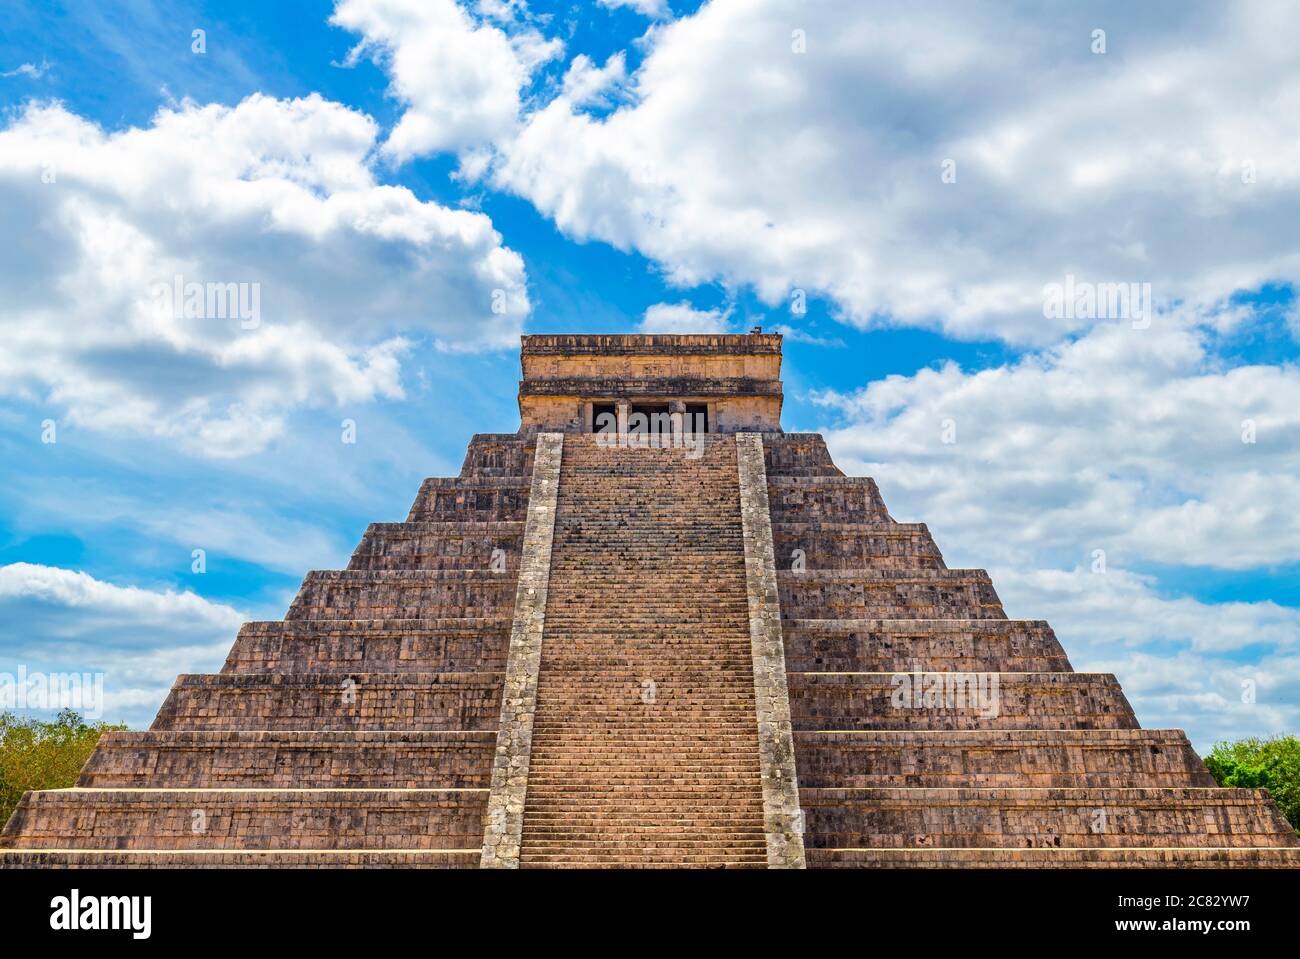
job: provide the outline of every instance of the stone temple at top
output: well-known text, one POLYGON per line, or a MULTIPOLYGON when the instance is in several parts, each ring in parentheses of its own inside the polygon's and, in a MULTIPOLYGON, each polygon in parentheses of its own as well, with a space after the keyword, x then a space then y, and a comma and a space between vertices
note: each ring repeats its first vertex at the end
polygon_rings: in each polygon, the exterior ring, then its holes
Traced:
POLYGON ((2 866, 857 867, 1300 866, 1300 842, 1265 791, 1218 788, 1180 730, 1142 730, 1114 675, 1075 672, 1047 622, 1008 619, 985 571, 948 568, 926 525, 893 520, 873 479, 844 476, 819 435, 782 432, 781 336, 755 335, 564 335, 523 337, 519 432, 473 436, 459 477, 425 479, 404 522, 370 524, 346 569, 309 572, 283 621, 246 623, 219 673, 179 676, 149 730, 105 734, 74 788, 27 793, 0 837, 2 866))

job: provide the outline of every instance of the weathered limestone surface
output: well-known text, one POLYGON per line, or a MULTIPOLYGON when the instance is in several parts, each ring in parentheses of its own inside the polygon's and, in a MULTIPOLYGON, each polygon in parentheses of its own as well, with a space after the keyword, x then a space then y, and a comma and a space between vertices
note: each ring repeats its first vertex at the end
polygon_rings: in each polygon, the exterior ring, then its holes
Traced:
POLYGON ((938 569, 897 570, 853 569, 814 570, 780 571, 777 575, 781 587, 783 615, 788 619, 909 619, 1006 619, 1005 614, 987 573, 982 570, 938 569))
POLYGON ((25 848, 206 849, 319 849, 324 847, 366 849, 463 849, 478 846, 487 794, 483 789, 327 790, 113 789, 76 789, 28 792, 13 815, 25 848))
POLYGON ((558 488, 564 441, 563 434, 543 433, 537 437, 528 516, 525 530, 498 731, 487 820, 482 842, 481 865, 485 868, 517 868, 519 864, 525 796, 527 792, 538 677, 544 631, 558 488))
POLYGON ((893 848, 809 850, 810 865, 820 868, 919 869, 949 868, 980 869, 1030 868, 1035 869, 1209 869, 1242 868, 1294 869, 1300 866, 1300 851, 1293 847, 1228 847, 1214 846, 1171 848, 1144 846, 1134 847, 981 849, 957 848, 893 848))
POLYGON ((1213 787, 1215 782, 1181 731, 1131 729, 921 730, 909 729, 876 730, 802 730, 794 733, 801 785, 810 788, 854 788, 878 786, 919 787, 981 786, 1058 788, 1115 787, 1140 782, 1154 786, 1213 787))
POLYGON ((946 848, 1082 848, 1128 846, 1184 847, 1192 846, 1262 847, 1294 845, 1295 832, 1271 803, 1261 803, 1256 790, 1177 788, 1095 788, 1071 789, 989 788, 900 788, 830 789, 805 788, 801 793, 810 836, 818 847, 844 849, 918 846, 917 837, 924 837, 924 844, 946 848))
POLYGON ((875 481, 868 478, 818 475, 774 476, 769 474, 769 495, 774 523, 835 523, 843 527, 847 524, 883 524, 892 522, 875 481))
POLYGON ((414 619, 495 616, 512 607, 515 571, 460 568, 433 570, 346 570, 314 571, 308 574, 286 617, 290 620, 414 619))
POLYGON ((793 723, 796 730, 873 729, 994 729, 1137 728, 1138 722, 1114 675, 1083 673, 935 673, 847 673, 790 671, 787 676, 793 723))
POLYGON ((772 526, 772 537, 777 568, 782 570, 813 569, 944 569, 943 559, 925 524, 880 523, 867 524, 818 522, 783 522, 772 526))
POLYGON ((759 733, 759 754, 762 771, 768 862, 770 868, 804 868, 805 864, 790 711, 786 681, 785 654, 782 635, 761 435, 741 432, 736 439, 755 688, 759 733))
POLYGON ((432 619, 251 622, 242 627, 222 671, 226 673, 390 672, 504 672, 511 622, 507 616, 432 619))
POLYGON ((517 569, 524 529, 522 521, 479 521, 443 522, 381 523, 371 524, 349 563, 349 570, 426 569, 432 570, 474 568, 491 570, 495 559, 498 571, 517 569))
POLYGON ((1069 660, 1046 621, 975 619, 928 620, 922 619, 793 619, 784 624, 787 668, 797 672, 903 672, 914 669, 943 672, 984 671, 1037 672, 1071 672, 1069 660))
POLYGON ((107 732, 82 772, 78 785, 85 787, 147 788, 160 781, 183 788, 488 788, 496 731, 449 730, 374 732, 299 730, 213 731, 207 728, 197 731, 107 732))
MULTIPOLYGON (((795 478, 803 476, 820 476, 841 477, 845 475, 834 463, 820 434, 778 432, 763 432, 765 467, 769 477, 769 484, 776 478, 795 478)), ((774 511, 774 523, 778 519, 774 511)))
POLYGON ((522 476, 477 475, 472 477, 432 478, 424 480, 408 516, 407 523, 458 522, 518 522, 523 520, 527 509, 530 486, 529 478, 522 476))
POLYGON ((303 849, 244 849, 237 851, 218 849, 189 849, 174 851, 98 849, 64 849, 0 850, 0 868, 51 869, 175 869, 179 868, 236 869, 258 868, 293 869, 343 868, 384 869, 437 868, 443 869, 476 868, 479 862, 479 848, 469 849, 429 850, 362 850, 342 848, 303 849))
POLYGON ((468 673, 311 673, 199 674, 179 676, 151 727, 156 730, 284 730, 305 729, 338 730, 494 729, 499 713, 502 675, 473 671, 468 673))

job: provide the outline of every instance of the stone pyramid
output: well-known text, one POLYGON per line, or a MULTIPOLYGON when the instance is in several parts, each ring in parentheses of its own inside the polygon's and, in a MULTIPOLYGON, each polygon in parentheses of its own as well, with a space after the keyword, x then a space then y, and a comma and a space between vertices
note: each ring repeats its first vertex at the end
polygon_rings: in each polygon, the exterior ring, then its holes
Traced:
POLYGON ((818 435, 781 432, 780 336, 525 336, 518 433, 475 435, 458 478, 425 480, 405 522, 370 525, 346 570, 309 572, 284 621, 245 624, 220 674, 179 676, 149 731, 106 734, 73 788, 27 793, 0 838, 0 866, 638 866, 815 867, 1300 865, 1300 841, 1264 791, 1217 788, 1181 730, 1142 730, 1114 675, 1075 672, 1046 622, 1008 620, 985 571, 948 569, 926 526, 893 521, 872 479, 844 477, 818 435))

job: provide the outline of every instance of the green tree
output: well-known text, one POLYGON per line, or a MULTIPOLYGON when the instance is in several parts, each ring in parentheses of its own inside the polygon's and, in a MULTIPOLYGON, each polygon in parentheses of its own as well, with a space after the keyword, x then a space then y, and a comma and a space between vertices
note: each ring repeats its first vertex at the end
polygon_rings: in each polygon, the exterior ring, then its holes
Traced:
POLYGON ((1204 761, 1219 785, 1227 787, 1267 788, 1288 822, 1300 832, 1300 739, 1295 736, 1281 736, 1268 739, 1250 738, 1234 742, 1217 743, 1204 761))
POLYGON ((89 724, 75 711, 66 708, 51 722, 28 718, 21 719, 11 712, 0 713, 0 827, 7 821, 25 791, 74 786, 82 769, 104 731, 126 729, 125 725, 89 724))

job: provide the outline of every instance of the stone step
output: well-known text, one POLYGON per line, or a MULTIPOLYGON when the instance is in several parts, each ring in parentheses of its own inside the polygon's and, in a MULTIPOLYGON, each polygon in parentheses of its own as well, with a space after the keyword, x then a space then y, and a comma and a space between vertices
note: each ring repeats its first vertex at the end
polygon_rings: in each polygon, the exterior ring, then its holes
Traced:
POLYGON ((874 848, 1187 847, 1212 846, 1271 847, 1300 845, 1300 839, 1262 790, 1207 788, 1083 788, 1079 789, 983 788, 914 788, 821 789, 800 787, 800 801, 805 817, 804 841, 808 848, 874 848))
POLYGON ((752 779, 760 767, 754 765, 704 770, 664 768, 662 772, 633 771, 629 766, 610 775, 607 783, 588 770, 574 773, 557 766, 545 768, 536 784, 530 780, 530 790, 536 785, 539 811, 544 805, 555 808, 605 808, 610 804, 602 801, 611 798, 637 805, 650 802, 689 798, 702 804, 696 813, 707 811, 724 797, 751 799, 760 795, 752 779))
POLYGON ((612 847, 627 844, 657 843, 666 847, 687 847, 694 844, 732 852, 757 849, 767 843, 764 831, 749 829, 748 822, 762 819, 761 803, 756 802, 744 817, 690 820, 674 818, 630 815, 621 820, 610 820, 608 810, 560 811, 546 827, 527 826, 522 835, 523 846, 531 853, 559 852, 578 853, 586 846, 596 844, 612 847))
POLYGON ((165 850, 65 849, 16 850, 0 849, 0 868, 43 869, 90 869, 265 868, 288 869, 353 868, 375 869, 380 868, 478 868, 481 850, 477 847, 451 850, 358 850, 354 849, 310 850, 263 849, 255 850, 208 849, 204 850, 165 850))
POLYGON ((906 671, 916 668, 929 671, 988 671, 1067 672, 1073 668, 1047 622, 997 619, 934 620, 914 619, 885 620, 793 619, 783 624, 787 668, 793 671, 906 671))
POLYGON ((625 673, 639 679, 653 675, 645 670, 651 666, 672 671, 674 675, 698 665, 712 653, 711 670, 741 670, 750 665, 748 654, 743 659, 739 650, 734 654, 727 648, 709 650, 707 642, 688 645, 666 642, 659 644, 663 649, 673 651, 660 654, 653 650, 638 649, 635 644, 644 640, 627 641, 621 635, 611 644, 618 652, 596 651, 585 655, 581 649, 566 650, 564 655, 554 655, 551 661, 557 664, 563 663, 567 669, 597 673, 604 671, 625 673))
POLYGON ((573 835, 558 835, 546 837, 528 836, 530 857, 561 856, 568 858, 602 855, 674 851, 693 854, 732 857, 764 857, 766 844, 761 833, 747 840, 721 840, 715 836, 695 834, 679 837, 650 833, 631 833, 604 837, 576 831, 573 835))
POLYGON ((843 673, 788 672, 787 679, 793 727, 797 730, 943 729, 1133 729, 1139 724, 1114 675, 1093 673, 843 673))
POLYGON ((840 476, 768 476, 768 493, 772 523, 801 522, 888 522, 890 518, 874 479, 840 476))
POLYGON ((741 741, 716 742, 712 736, 693 742, 665 736, 657 740, 649 740, 638 743, 631 741, 627 752, 604 750, 598 755, 581 751, 550 758, 541 756, 530 767, 541 772, 552 766, 559 768, 581 768, 589 765, 594 769, 602 769, 612 772, 626 765, 637 765, 643 762, 664 762, 670 759, 678 763, 669 768, 711 767, 726 764, 748 765, 756 760, 748 743, 741 741))
POLYGON ((530 786, 549 787, 580 792, 612 785, 621 788, 665 788, 694 789, 711 792, 743 780, 749 786, 751 774, 760 768, 757 760, 750 762, 691 764, 662 763, 646 758, 639 763, 605 764, 604 768, 575 764, 571 766, 555 762, 530 769, 530 786))
POLYGON ((707 545, 690 541, 657 542, 641 537, 635 530, 624 530, 619 533, 637 541, 617 550, 610 550, 587 540, 562 536, 556 538, 566 547, 565 554, 552 564, 552 574, 573 576, 585 572, 603 572, 607 575, 627 580, 648 582, 660 578, 666 573, 682 574, 684 569, 696 568, 699 572, 686 576, 689 581, 709 581, 708 572, 693 564, 714 562, 720 557, 729 556, 738 545, 711 538, 707 545), (629 560, 629 565, 618 564, 619 560, 629 560))
POLYGON ((482 672, 476 673, 330 673, 206 674, 179 676, 153 723, 153 730, 347 730, 370 731, 397 730, 493 730, 498 724, 503 674, 482 672))
POLYGON ((944 569, 945 563, 925 524, 879 523, 840 523, 828 522, 781 522, 772 524, 775 563, 779 570, 802 568, 806 570, 833 569, 944 569))
POLYGON ((1069 730, 973 730, 816 732, 801 731, 794 734, 799 784, 809 788, 911 787, 1054 787, 1215 786, 1213 779, 1181 730, 1103 729, 1069 730))
POLYGON ((243 625, 222 670, 227 673, 337 671, 352 670, 371 672, 504 671, 512 620, 507 616, 485 618, 381 620, 316 620, 253 622, 243 625))
POLYGON ((27 792, 0 838, 0 845, 15 849, 72 849, 83 848, 151 850, 328 849, 479 849, 488 790, 368 790, 76 789, 27 792))
POLYGON ((609 736, 624 736, 630 744, 638 736, 663 742, 666 737, 684 737, 688 740, 699 738, 712 739, 724 731, 748 731, 756 722, 755 717, 738 711, 710 719, 696 715, 680 716, 674 711, 662 711, 657 714, 646 712, 631 714, 624 711, 612 710, 598 718, 567 719, 562 711, 564 703, 552 701, 546 705, 548 713, 554 711, 557 715, 544 717, 533 726, 539 735, 598 737, 609 736), (698 737, 690 735, 692 730, 697 731, 698 737))
POLYGON ((803 572, 779 571, 777 575, 783 620, 816 619, 1006 619, 1005 614, 987 572, 969 569, 931 569, 927 570, 807 570, 803 572))
POLYGON ((469 521, 465 522, 392 523, 371 523, 347 566, 351 570, 497 569, 517 571, 522 548, 524 522, 469 521))
POLYGON ((576 860, 569 853, 533 856, 525 853, 520 862, 521 868, 578 869, 649 869, 686 868, 751 869, 766 868, 766 859, 755 856, 747 857, 738 857, 724 851, 716 855, 695 855, 666 852, 653 855, 632 851, 576 860))
POLYGON ((564 656, 547 662, 563 668, 567 674, 554 673, 545 677, 543 685, 550 684, 551 688, 589 694, 603 690, 613 693, 617 691, 619 698, 633 689, 640 698, 643 684, 651 682, 660 687, 669 686, 680 691, 729 691, 737 695, 744 695, 734 688, 735 681, 745 675, 744 662, 720 658, 715 662, 703 659, 687 664, 680 659, 660 661, 640 657, 630 666, 621 665, 619 661, 628 657, 585 657, 575 660, 564 656), (611 678, 608 682, 602 679, 599 670, 603 662, 610 662, 606 668, 611 678), (709 671, 702 674, 701 667, 709 671))
MULTIPOLYGON (((728 761, 748 763, 752 757, 752 743, 740 735, 717 736, 718 730, 710 730, 708 734, 697 733, 693 739, 687 733, 669 729, 654 738, 641 733, 633 726, 626 729, 600 734, 577 729, 559 731, 548 729, 543 737, 551 746, 562 747, 565 738, 574 737, 575 748, 568 750, 556 748, 551 756, 538 759, 543 769, 547 761, 553 760, 556 766, 573 761, 616 759, 620 756, 639 757, 664 764, 673 759, 688 761, 699 755, 715 756, 718 762, 728 761), (617 746, 608 740, 619 739, 617 746)), ((744 732, 738 724, 733 731, 744 732)))
POLYGON ((509 614, 513 610, 517 574, 513 572, 496 573, 489 570, 332 570, 309 572, 286 616, 287 620, 423 619, 465 617, 495 617, 509 614))
POLYGON ((742 693, 720 693, 711 694, 675 689, 667 682, 658 685, 653 694, 638 687, 621 692, 607 690, 593 690, 584 694, 555 685, 553 680, 548 679, 547 684, 540 687, 539 697, 558 703, 562 702, 575 712, 570 714, 569 723, 580 715, 584 719, 606 715, 616 717, 635 709, 634 716, 650 721, 660 718, 660 714, 688 708, 695 712, 691 719, 706 718, 716 709, 720 718, 732 719, 748 715, 744 710, 752 710, 753 702, 752 697, 744 697, 742 693))
MULTIPOLYGON (((604 597, 584 592, 585 595, 563 594, 548 606, 548 623, 571 625, 585 628, 587 632, 603 625, 605 634, 615 636, 632 631, 644 633, 662 626, 702 626, 707 633, 730 636, 735 642, 734 624, 745 618, 745 610, 738 600, 718 601, 704 601, 687 609, 681 608, 680 599, 642 595, 638 597, 633 590, 620 588, 608 590, 604 597), (613 620, 605 618, 611 615, 621 617, 613 620)), ((551 589, 566 585, 552 581, 551 589)))
POLYGON ((489 785, 496 731, 353 732, 301 731, 137 731, 104 733, 77 781, 81 787, 182 788, 484 788, 489 785))
MULTIPOLYGON (((744 677, 743 663, 733 663, 728 666, 722 661, 709 670, 707 662, 668 668, 668 663, 661 664, 660 677, 655 683, 660 689, 685 694, 696 692, 723 694, 731 698, 753 699, 743 690, 737 689, 736 680, 744 677)), ((628 693, 639 699, 643 691, 643 681, 655 678, 646 675, 642 669, 629 670, 611 667, 604 673, 573 664, 571 660, 563 660, 567 671, 562 675, 551 675, 545 678, 549 688, 587 695, 604 692, 614 699, 628 693)))
POLYGON ((460 473, 460 478, 470 478, 492 476, 506 476, 530 478, 535 452, 535 441, 528 437, 515 433, 475 434, 470 440, 460 473))
POLYGON ((1104 869, 1127 868, 1176 869, 1201 868, 1300 868, 1300 849, 1284 847, 1207 847, 1041 848, 1000 849, 996 848, 857 849, 807 849, 806 855, 809 868, 871 868, 882 869, 961 868, 1104 869))
MULTIPOLYGON (((741 595, 707 595, 702 591, 691 610, 680 610, 683 590, 666 587, 646 587, 638 590, 636 581, 619 582, 610 579, 590 580, 584 577, 576 581, 582 585, 567 595, 558 596, 553 602, 548 602, 548 612, 553 608, 559 614, 571 614, 588 610, 586 619, 594 624, 601 622, 600 613, 610 610, 624 610, 630 615, 634 613, 633 622, 656 622, 655 613, 672 615, 670 622, 688 622, 715 616, 721 613, 736 613, 747 609, 741 595)), ((724 623, 713 622, 714 628, 721 631, 726 628, 724 623)), ((617 633, 618 627, 605 620, 607 627, 617 633)), ((566 586, 564 582, 552 580, 551 586, 566 586)))
MULTIPOLYGON (((569 805, 550 803, 531 812, 523 832, 526 845, 533 839, 541 840, 572 839, 583 836, 613 839, 652 836, 663 842, 683 841, 698 838, 735 845, 764 840, 760 798, 756 796, 743 800, 733 800, 732 804, 711 815, 707 809, 692 810, 688 815, 667 802, 659 806, 647 804, 590 805, 569 805)), ((674 797, 693 801, 693 797, 674 797)))
POLYGON ((766 472, 769 477, 821 476, 841 476, 845 475, 834 464, 821 434, 799 433, 763 433, 762 437, 766 472))
POLYGON ((531 852, 535 855, 570 853, 575 854, 610 852, 620 849, 636 848, 645 850, 660 849, 676 849, 684 851, 756 855, 764 855, 766 843, 762 831, 731 839, 728 833, 693 831, 683 826, 684 831, 681 835, 673 836, 663 832, 633 832, 600 835, 577 830, 569 834, 555 833, 527 837, 531 852))
POLYGON ((531 479, 525 476, 504 476, 498 477, 471 476, 452 478, 430 478, 424 480, 406 519, 411 523, 468 520, 524 521, 530 493, 531 479))

